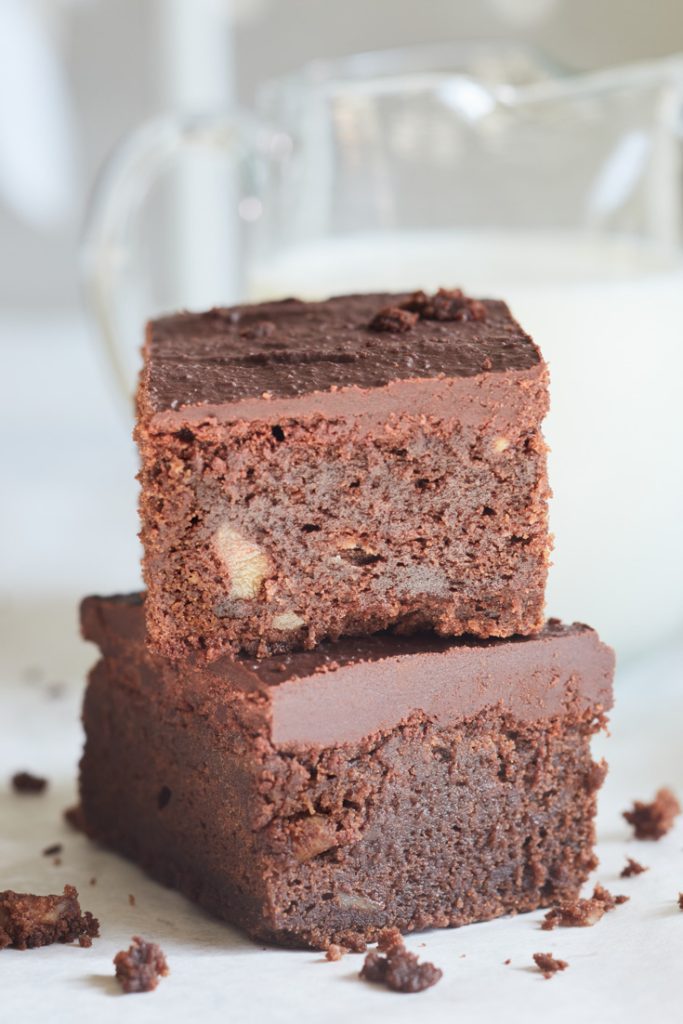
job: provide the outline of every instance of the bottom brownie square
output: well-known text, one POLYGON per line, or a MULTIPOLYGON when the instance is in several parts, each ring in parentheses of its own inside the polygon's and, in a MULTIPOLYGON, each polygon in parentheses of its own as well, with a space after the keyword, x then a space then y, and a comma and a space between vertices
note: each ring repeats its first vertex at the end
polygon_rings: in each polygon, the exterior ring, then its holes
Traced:
POLYGON ((441 639, 430 636, 353 638, 283 657, 175 664, 147 651, 142 597, 86 598, 81 609, 84 635, 99 645, 103 657, 92 670, 84 704, 86 740, 79 782, 88 834, 141 864, 149 873, 260 940, 321 949, 334 942, 354 948, 374 939, 387 925, 406 930, 459 925, 572 899, 595 864, 593 819, 604 768, 591 760, 590 741, 611 705, 612 653, 589 627, 550 621, 538 636, 505 640, 441 639))

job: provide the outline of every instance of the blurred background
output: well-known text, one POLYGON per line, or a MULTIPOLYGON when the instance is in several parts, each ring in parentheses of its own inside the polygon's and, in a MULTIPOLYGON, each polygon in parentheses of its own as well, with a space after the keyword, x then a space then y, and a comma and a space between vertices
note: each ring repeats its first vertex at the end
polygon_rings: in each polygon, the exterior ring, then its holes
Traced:
POLYGON ((681 260, 680 69, 675 55, 683 50, 683 7, 668 0, 424 0, 158 0, 0 0, 0 338, 4 386, 3 502, 0 508, 0 601, 5 655, 22 666, 50 651, 68 673, 74 657, 75 603, 84 593, 134 589, 139 583, 134 450, 126 401, 145 317, 166 308, 288 293, 324 294, 351 288, 445 286, 500 290, 545 350, 553 376, 554 415, 549 422, 558 544, 548 611, 595 624, 627 659, 679 636, 683 627, 683 573, 680 380, 683 277, 681 260), (158 120, 101 172, 119 141, 152 117, 175 112, 187 118, 158 120), (353 53, 428 46, 416 55, 346 62, 353 53), (106 319, 123 386, 103 342, 98 317, 106 319), (636 62, 651 69, 617 76, 605 69, 636 62), (251 114, 238 120, 207 115, 237 106, 251 114), (82 272, 89 282, 89 317, 84 312, 82 272))

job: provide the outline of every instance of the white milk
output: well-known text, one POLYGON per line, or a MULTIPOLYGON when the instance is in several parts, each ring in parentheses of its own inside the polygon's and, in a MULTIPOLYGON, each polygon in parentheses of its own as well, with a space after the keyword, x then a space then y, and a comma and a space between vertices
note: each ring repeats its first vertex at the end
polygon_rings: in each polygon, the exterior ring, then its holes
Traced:
POLYGON ((551 447, 550 474, 554 494, 550 521, 556 540, 548 593, 547 613, 593 624, 623 657, 644 650, 683 626, 683 266, 664 270, 626 239, 607 241, 555 234, 506 235, 482 232, 475 235, 427 233, 358 236, 290 249, 279 260, 255 267, 250 291, 253 299, 294 294, 309 298, 350 291, 433 289, 439 286, 461 286, 474 295, 503 296, 525 328, 535 337, 550 365, 552 405, 545 432, 551 447))

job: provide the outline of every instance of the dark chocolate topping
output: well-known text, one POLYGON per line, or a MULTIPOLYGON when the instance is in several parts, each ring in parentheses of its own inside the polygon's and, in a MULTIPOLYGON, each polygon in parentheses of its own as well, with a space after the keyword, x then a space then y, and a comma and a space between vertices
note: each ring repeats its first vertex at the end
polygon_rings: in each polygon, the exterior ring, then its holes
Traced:
POLYGON ((411 299, 407 294, 374 294, 337 297, 324 302, 305 303, 295 299, 215 310, 200 314, 182 313, 152 321, 148 327, 146 393, 146 410, 151 414, 193 405, 218 405, 259 397, 266 393, 278 399, 351 386, 372 390, 402 380, 476 376, 482 373, 529 369, 541 363, 540 352, 501 301, 484 300, 484 318, 442 321, 419 318, 409 331, 374 331, 369 326, 379 312, 411 299))
MULTIPOLYGON (((610 708, 614 655, 591 628, 581 624, 565 625, 551 618, 539 635, 502 640, 461 637, 449 640, 425 634, 406 637, 385 634, 321 644, 316 650, 257 660, 252 658, 222 659, 205 667, 191 658, 177 669, 179 676, 196 676, 197 687, 211 700, 219 700, 226 687, 246 694, 261 693, 268 699, 271 740, 278 746, 337 745, 392 728, 418 711, 445 725, 460 717, 472 715, 486 707, 502 706, 520 719, 532 720, 563 714, 568 706, 610 708)), ((84 637, 98 644, 105 656, 145 658, 153 667, 170 664, 146 651, 143 600, 140 595, 107 598, 89 597, 83 602, 81 615, 84 637)))

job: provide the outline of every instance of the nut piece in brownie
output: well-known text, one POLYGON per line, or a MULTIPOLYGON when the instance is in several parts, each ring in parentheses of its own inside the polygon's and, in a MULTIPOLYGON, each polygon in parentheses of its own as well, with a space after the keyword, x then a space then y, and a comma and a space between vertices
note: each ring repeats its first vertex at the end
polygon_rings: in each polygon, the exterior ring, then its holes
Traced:
POLYGON ((208 659, 240 650, 260 656, 311 647, 324 640, 391 629, 406 633, 431 628, 441 635, 507 636, 534 632, 542 626, 548 552, 546 449, 540 428, 548 403, 546 367, 538 349, 500 301, 475 302, 456 290, 435 295, 350 295, 312 304, 293 300, 166 317, 149 323, 138 395, 137 439, 141 454, 141 514, 149 639, 158 653, 177 659, 196 649, 208 659))
POLYGON ((99 936, 99 923, 90 912, 81 913, 76 887, 66 884, 63 894, 45 896, 8 891, 0 892, 0 949, 10 947, 23 950, 48 945, 56 942, 67 943, 78 940, 81 946, 90 946, 93 938, 99 936))
POLYGON ((168 975, 169 970, 165 955, 158 944, 147 942, 138 936, 134 936, 130 948, 117 953, 113 960, 115 967, 115 975, 125 994, 153 991, 157 986, 160 977, 168 975))
POLYGON ((596 792, 604 773, 595 771, 589 744, 611 702, 612 653, 588 627, 550 622, 538 636, 508 640, 446 639, 428 635, 349 638, 308 651, 262 659, 171 662, 147 649, 142 598, 88 598, 81 607, 84 636, 98 644, 103 656, 91 672, 83 713, 86 741, 80 772, 81 802, 89 835, 141 864, 154 878, 173 886, 258 939, 291 946, 363 948, 390 925, 403 931, 457 925, 573 900, 595 863, 593 851, 596 792))

